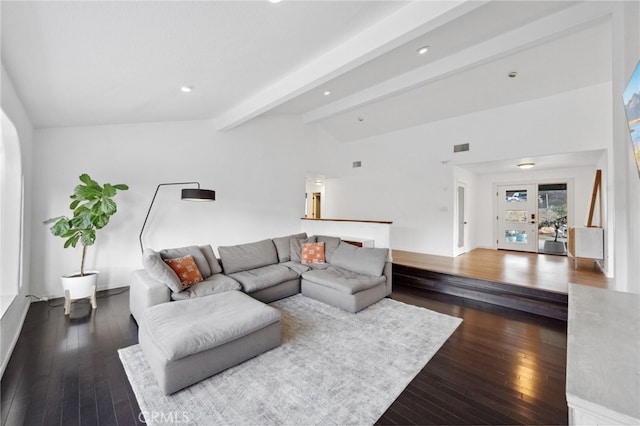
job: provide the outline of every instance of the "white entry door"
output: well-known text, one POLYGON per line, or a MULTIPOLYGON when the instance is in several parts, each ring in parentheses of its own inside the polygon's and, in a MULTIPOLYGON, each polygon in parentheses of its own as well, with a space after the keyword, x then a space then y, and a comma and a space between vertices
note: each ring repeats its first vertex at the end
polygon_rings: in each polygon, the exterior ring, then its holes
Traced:
POLYGON ((497 248, 502 249, 533 252, 538 252, 537 185, 531 185, 498 185, 497 197, 498 224, 497 231, 497 248))

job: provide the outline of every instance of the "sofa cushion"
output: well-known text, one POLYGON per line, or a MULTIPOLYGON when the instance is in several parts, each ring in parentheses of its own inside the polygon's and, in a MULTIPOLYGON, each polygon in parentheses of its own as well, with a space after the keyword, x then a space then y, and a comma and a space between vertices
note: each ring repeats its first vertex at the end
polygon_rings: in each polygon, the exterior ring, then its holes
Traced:
POLYGON ((229 275, 232 278, 240 283, 244 291, 249 293, 279 284, 286 281, 296 279, 300 276, 298 273, 280 264, 274 264, 246 271, 237 272, 229 275))
POLYGON ((318 242, 314 243, 305 243, 301 244, 301 264, 310 264, 314 263, 317 264, 321 263, 325 263, 324 242, 318 242))
POLYGON ((176 273, 165 263, 160 254, 151 249, 144 249, 142 257, 142 263, 144 268, 151 277, 152 278, 162 283, 168 287, 174 292, 180 292, 182 289, 182 285, 176 273))
POLYGON ((301 239, 294 238, 290 240, 290 261, 301 263, 301 248, 303 243, 313 243, 317 242, 315 235, 310 237, 301 239))
POLYGON ((309 269, 319 270, 326 269, 331 266, 330 264, 325 262, 325 263, 310 264, 304 265, 308 267, 309 267, 309 269))
POLYGON ((182 290, 192 286, 203 281, 203 278, 192 256, 183 256, 185 257, 163 260, 177 275, 182 285, 182 290))
POLYGON ((186 256, 193 256, 195 262, 204 279, 212 275, 211 269, 207 260, 201 249, 197 246, 185 246, 187 247, 173 248, 160 250, 159 253, 163 260, 179 258, 186 256))
POLYGON ((377 286, 385 283, 387 279, 383 276, 374 276, 359 274, 339 267, 331 266, 323 270, 311 270, 303 273, 302 278, 311 282, 325 286, 335 290, 350 294, 354 294, 377 286))
POLYGON ((177 293, 173 292, 171 295, 171 300, 184 300, 192 298, 206 296, 223 292, 237 290, 241 290, 241 287, 239 283, 231 278, 222 274, 215 274, 203 281, 190 287, 183 291, 177 293))
POLYGON ((290 261, 290 239, 307 239, 307 233, 300 233, 287 236, 275 238, 272 240, 276 248, 280 264, 281 263, 290 261))
POLYGON ((263 328, 268 325, 279 321, 281 315, 278 310, 237 291, 232 291, 219 294, 162 304, 151 307, 145 312, 143 324, 145 331, 164 359, 169 361, 179 359, 214 348, 263 328))
MULTIPOLYGON (((280 265, 284 266, 292 270, 298 274, 299 275, 309 270, 310 270, 312 265, 307 265, 297 262, 288 261, 288 262, 281 263, 280 265)), ((325 264, 317 264, 320 265, 327 265, 325 264)))
POLYGON ((218 260, 215 255, 211 245, 205 245, 203 246, 199 246, 209 265, 212 275, 222 273, 222 268, 218 260))
POLYGON ((339 237, 328 236, 322 235, 316 235, 317 242, 325 242, 325 261, 330 262, 333 254, 339 245, 341 241, 339 237))
POLYGON ((278 263, 278 255, 274 243, 269 239, 256 242, 232 246, 220 246, 218 250, 225 274, 232 274, 237 272, 249 270, 278 263))
POLYGON ((384 248, 377 248, 359 247, 343 242, 341 242, 331 258, 331 265, 343 268, 362 274, 374 276, 381 276, 388 256, 388 249, 384 248))

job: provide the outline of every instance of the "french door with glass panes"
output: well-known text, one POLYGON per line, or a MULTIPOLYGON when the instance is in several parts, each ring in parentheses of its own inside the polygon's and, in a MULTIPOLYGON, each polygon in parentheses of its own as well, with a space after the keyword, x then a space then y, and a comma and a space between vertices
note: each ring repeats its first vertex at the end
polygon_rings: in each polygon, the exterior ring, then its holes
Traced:
POLYGON ((538 252, 537 185, 497 185, 497 248, 502 249, 533 252, 538 252))

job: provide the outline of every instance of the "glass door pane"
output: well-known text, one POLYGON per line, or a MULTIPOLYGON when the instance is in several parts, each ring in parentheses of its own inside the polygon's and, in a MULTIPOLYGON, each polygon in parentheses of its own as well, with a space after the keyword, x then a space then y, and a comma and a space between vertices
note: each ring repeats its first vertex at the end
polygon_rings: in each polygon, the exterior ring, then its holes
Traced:
POLYGON ((536 252, 538 248, 537 231, 537 205, 536 201, 537 186, 533 184, 528 185, 500 185, 497 192, 498 202, 498 232, 496 240, 498 249, 505 249, 521 251, 536 252))
POLYGON ((539 222, 538 226, 539 244, 539 252, 542 253, 566 255, 566 246, 568 234, 567 223, 567 183, 559 184, 540 184, 538 187, 538 200, 539 222))

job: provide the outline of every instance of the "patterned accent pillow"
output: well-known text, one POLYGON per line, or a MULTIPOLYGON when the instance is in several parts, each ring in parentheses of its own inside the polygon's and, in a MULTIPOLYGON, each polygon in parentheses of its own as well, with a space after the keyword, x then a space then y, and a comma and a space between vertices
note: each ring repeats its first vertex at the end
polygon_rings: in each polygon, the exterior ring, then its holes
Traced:
POLYGON ((165 263, 176 273, 182 285, 182 290, 183 290, 203 281, 203 278, 201 273, 197 266, 193 257, 189 255, 180 258, 170 259, 164 259, 165 263))
POLYGON ((291 238, 290 241, 290 261, 297 262, 301 263, 301 250, 302 244, 307 243, 316 243, 317 241, 316 236, 311 236, 305 239, 291 238))
POLYGON ((301 263, 305 264, 309 264, 313 263, 317 264, 321 263, 325 263, 325 252, 324 254, 325 242, 321 242, 319 243, 303 243, 301 246, 301 263))

